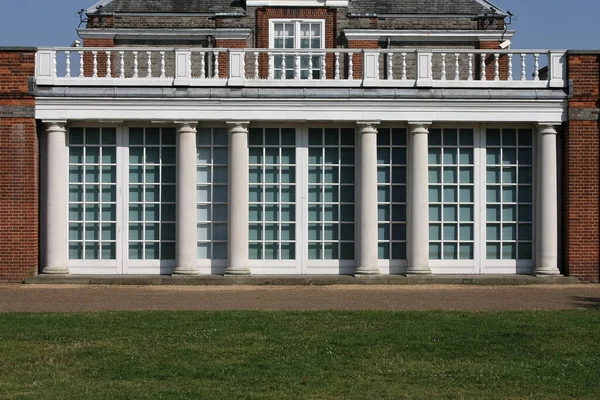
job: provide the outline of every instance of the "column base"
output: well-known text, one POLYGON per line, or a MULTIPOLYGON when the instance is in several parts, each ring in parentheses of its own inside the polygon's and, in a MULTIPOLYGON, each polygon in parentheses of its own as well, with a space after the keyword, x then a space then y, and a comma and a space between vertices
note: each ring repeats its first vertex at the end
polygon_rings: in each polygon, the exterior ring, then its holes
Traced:
POLYGON ((225 270, 224 276, 248 276, 252 275, 252 274, 249 268, 229 268, 225 270))
POLYGON ((374 276, 382 274, 378 268, 374 267, 366 267, 364 268, 358 268, 355 270, 353 275, 356 277, 374 276))
POLYGON ((175 268, 172 274, 174 276, 186 276, 199 275, 199 271, 198 268, 175 268))
POLYGON ((432 273, 430 269, 424 269, 420 270, 407 270, 406 272, 406 276, 425 276, 432 275, 432 273))
POLYGON ((551 269, 549 270, 535 270, 533 275, 542 277, 545 276, 560 276, 561 274, 559 270, 557 269, 551 269))
POLYGON ((45 275, 69 275, 70 273, 69 269, 68 268, 56 267, 44 267, 41 273, 45 275))

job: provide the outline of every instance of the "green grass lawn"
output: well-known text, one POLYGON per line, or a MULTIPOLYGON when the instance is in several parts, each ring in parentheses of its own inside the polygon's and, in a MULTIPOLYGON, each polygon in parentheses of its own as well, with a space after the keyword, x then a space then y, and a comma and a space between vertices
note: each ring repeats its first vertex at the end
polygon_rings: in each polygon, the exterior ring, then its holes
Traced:
POLYGON ((600 399, 600 313, 595 311, 568 312, 512 312, 508 313, 404 312, 143 312, 56 314, 0 314, 0 398, 5 399, 283 399, 583 399, 600 399))

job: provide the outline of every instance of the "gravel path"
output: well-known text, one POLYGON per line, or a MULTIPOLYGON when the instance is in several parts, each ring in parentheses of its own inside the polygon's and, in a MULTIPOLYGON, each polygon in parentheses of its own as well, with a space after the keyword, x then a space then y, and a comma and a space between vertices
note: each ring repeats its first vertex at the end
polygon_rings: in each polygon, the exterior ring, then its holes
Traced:
POLYGON ((359 286, 355 285, 319 286, 109 286, 84 285, 0 285, 0 312, 59 312, 145 310, 457 310, 480 311, 535 310, 600 309, 600 285, 496 286, 438 285, 408 286, 359 286))

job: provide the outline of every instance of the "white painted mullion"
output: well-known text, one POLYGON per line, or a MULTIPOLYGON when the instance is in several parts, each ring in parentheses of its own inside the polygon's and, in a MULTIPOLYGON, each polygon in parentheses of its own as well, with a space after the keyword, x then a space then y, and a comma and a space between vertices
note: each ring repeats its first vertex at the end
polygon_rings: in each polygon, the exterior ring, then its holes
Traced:
POLYGON ((308 252, 308 158, 308 132, 305 125, 301 124, 296 130, 296 174, 297 178, 296 197, 297 222, 296 223, 296 258, 299 266, 298 270, 303 274, 307 274, 308 252))
POLYGON ((122 232, 122 274, 129 274, 129 255, 128 251, 129 247, 129 175, 129 125, 125 124, 122 127, 122 133, 121 164, 119 170, 121 174, 121 201, 122 205, 121 214, 123 231, 122 232))
POLYGON ((126 256, 125 251, 128 247, 126 247, 127 241, 122 239, 126 238, 128 231, 128 221, 124 219, 125 215, 124 211, 126 208, 125 198, 128 197, 128 190, 126 196, 124 188, 124 180, 126 175, 128 179, 128 175, 124 170, 128 163, 128 156, 124 156, 125 150, 125 145, 124 134, 125 130, 123 124, 116 127, 116 175, 116 202, 116 253, 117 271, 120 275, 125 273, 124 261, 126 256))
POLYGON ((480 124, 475 128, 474 141, 474 203, 475 201, 474 210, 474 232, 475 236, 474 251, 474 258, 476 271, 480 274, 485 272, 486 248, 486 190, 485 173, 487 167, 486 158, 486 148, 485 133, 486 125, 480 124))

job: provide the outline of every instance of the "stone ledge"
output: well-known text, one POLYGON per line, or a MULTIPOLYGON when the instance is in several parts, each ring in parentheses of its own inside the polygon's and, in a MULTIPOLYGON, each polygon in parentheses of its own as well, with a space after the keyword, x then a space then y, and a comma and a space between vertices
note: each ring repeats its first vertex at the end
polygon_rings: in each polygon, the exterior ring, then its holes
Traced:
POLYGON ((270 286, 300 286, 357 285, 435 285, 439 284, 497 286, 577 284, 581 282, 575 277, 554 276, 540 277, 528 275, 442 275, 420 276, 387 275, 360 277, 344 275, 299 275, 295 276, 277 275, 270 275, 227 277, 216 275, 182 276, 171 276, 163 275, 159 276, 137 275, 128 276, 118 275, 76 275, 72 276, 58 275, 40 275, 25 280, 24 284, 56 284, 101 285, 132 285, 136 286, 159 285, 197 285, 228 286, 233 285, 270 286))

